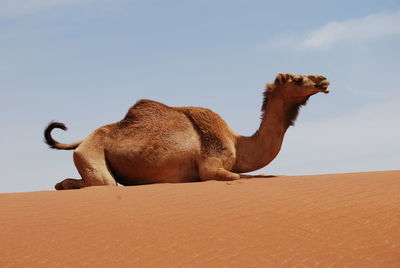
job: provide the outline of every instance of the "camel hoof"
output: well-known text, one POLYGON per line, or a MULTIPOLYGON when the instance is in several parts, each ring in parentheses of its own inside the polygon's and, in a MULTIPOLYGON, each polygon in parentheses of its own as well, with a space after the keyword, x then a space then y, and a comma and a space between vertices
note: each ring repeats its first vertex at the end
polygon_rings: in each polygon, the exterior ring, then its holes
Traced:
POLYGON ((62 186, 62 182, 60 182, 56 184, 55 187, 56 190, 63 190, 64 188, 62 186))

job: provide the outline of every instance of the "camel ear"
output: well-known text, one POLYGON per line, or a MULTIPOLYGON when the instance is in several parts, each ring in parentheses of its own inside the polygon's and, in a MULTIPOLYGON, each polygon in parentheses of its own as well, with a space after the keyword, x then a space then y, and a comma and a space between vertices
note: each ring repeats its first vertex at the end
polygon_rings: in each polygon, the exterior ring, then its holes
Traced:
POLYGON ((285 74, 281 73, 279 73, 276 77, 274 83, 277 84, 283 84, 281 83, 285 82, 285 74))

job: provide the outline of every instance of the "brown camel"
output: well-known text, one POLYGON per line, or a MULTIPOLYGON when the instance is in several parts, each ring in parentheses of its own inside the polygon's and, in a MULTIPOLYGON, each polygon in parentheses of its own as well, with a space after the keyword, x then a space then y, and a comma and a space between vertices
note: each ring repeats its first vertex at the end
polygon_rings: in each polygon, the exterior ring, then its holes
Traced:
POLYGON ((46 143, 52 148, 67 150, 75 149, 73 159, 82 179, 66 179, 55 185, 56 190, 79 188, 98 185, 132 185, 169 182, 167 183, 213 180, 234 180, 240 178, 239 173, 254 171, 267 165, 275 158, 280 150, 285 132, 294 122, 301 106, 305 104, 310 96, 319 92, 328 93, 327 87, 329 83, 324 76, 315 75, 278 74, 274 83, 267 83, 263 101, 261 125, 254 135, 247 137, 236 134, 219 115, 208 109, 196 107, 170 107, 158 102, 142 99, 129 109, 123 120, 98 128, 82 141, 70 144, 62 144, 52 139, 51 132, 54 128, 67 129, 63 123, 51 122, 44 131, 46 143))

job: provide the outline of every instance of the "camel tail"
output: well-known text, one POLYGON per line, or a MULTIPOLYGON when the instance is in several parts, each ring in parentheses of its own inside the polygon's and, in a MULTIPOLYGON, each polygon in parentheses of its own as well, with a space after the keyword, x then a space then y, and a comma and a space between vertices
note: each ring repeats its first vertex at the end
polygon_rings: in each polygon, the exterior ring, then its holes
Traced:
POLYGON ((65 131, 67 130, 67 128, 63 123, 57 122, 53 122, 52 120, 45 129, 44 134, 44 141, 50 148, 64 150, 71 150, 77 148, 81 142, 77 142, 69 144, 65 144, 57 142, 57 141, 52 138, 51 133, 53 129, 57 128, 61 129, 65 131))

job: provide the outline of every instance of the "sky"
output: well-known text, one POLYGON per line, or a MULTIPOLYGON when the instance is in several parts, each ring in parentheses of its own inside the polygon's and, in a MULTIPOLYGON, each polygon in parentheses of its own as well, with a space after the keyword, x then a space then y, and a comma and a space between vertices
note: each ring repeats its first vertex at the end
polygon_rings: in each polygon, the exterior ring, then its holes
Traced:
POLYGON ((273 81, 277 73, 322 74, 331 81, 331 93, 314 95, 301 111, 295 126, 288 129, 280 154, 270 165, 253 173, 293 175, 371 171, 399 169, 400 157, 400 49, 400 4, 399 0, 355 1, 322 1, 176 0, 0 0, 0 160, 1 166, 0 193, 51 190, 63 178, 80 178, 72 161, 72 151, 51 150, 43 142, 43 129, 51 119, 63 122, 69 127, 68 131, 55 130, 52 135, 58 140, 66 143, 80 140, 100 126, 120 120, 132 104, 143 98, 156 100, 172 106, 198 106, 210 108, 222 116, 238 134, 252 135, 259 125, 264 84, 273 81))

